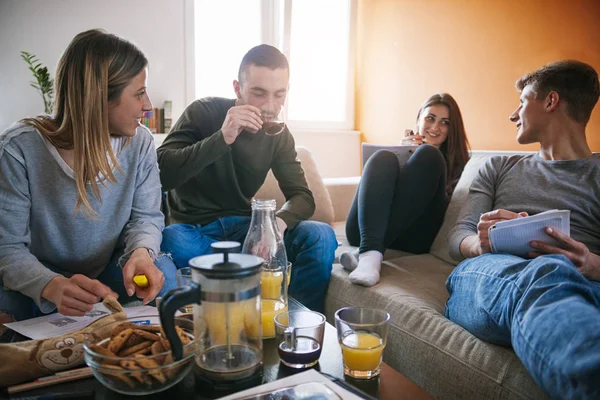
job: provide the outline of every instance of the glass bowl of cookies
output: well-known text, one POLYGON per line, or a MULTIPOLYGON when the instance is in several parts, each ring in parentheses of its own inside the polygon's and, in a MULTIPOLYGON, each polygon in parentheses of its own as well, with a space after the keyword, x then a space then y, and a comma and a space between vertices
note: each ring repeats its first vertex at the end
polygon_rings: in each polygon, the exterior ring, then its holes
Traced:
POLYGON ((190 371, 192 367, 196 348, 193 331, 193 322, 185 318, 175 318, 175 322, 177 333, 183 344, 183 358, 174 362, 169 343, 161 329, 159 316, 140 316, 112 322, 98 331, 108 332, 103 338, 91 334, 84 342, 85 362, 91 369, 94 375, 103 385, 117 392, 129 395, 145 395, 159 392, 168 389, 182 380, 190 371))

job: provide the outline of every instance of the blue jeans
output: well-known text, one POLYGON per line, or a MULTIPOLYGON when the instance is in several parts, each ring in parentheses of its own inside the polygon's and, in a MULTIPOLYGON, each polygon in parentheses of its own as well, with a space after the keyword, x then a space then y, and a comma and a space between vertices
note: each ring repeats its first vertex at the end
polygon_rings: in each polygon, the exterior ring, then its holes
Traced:
POLYGON ((539 386, 554 399, 600 399, 600 282, 586 279, 566 257, 561 255, 545 255, 531 260, 505 254, 487 254, 461 262, 447 279, 447 287, 450 297, 446 305, 446 316, 469 331, 480 339, 503 346, 511 346, 539 386))
MULTIPOLYGON (((0 285, 0 312, 5 312, 13 316, 15 320, 19 321, 44 315, 33 299, 19 292, 8 290, 0 285)), ((131 297, 127 295, 124 285, 122 270, 118 263, 119 258, 123 255, 123 251, 118 251, 112 256, 111 260, 104 270, 96 279, 109 287, 119 295, 119 302, 123 304, 133 301, 139 301, 135 294, 131 297)), ((165 277, 165 283, 157 296, 163 296, 168 291, 177 287, 176 270, 174 263, 167 255, 161 255, 156 259, 155 264, 163 273, 165 277)), ((45 264, 46 267, 59 273, 55 267, 45 264)))
MULTIPOLYGON (((309 308, 318 311, 323 311, 325 294, 329 283, 337 241, 332 228, 325 223, 310 221, 301 221, 292 230, 288 229, 284 235, 284 240, 288 259, 293 265, 289 294, 309 308)), ((221 218, 205 226, 186 224, 176 224, 166 227, 163 233, 162 252, 170 254, 178 268, 187 267, 190 259, 197 256, 212 253, 210 245, 214 242, 228 240, 243 243, 249 228, 251 217, 232 216, 221 218)))

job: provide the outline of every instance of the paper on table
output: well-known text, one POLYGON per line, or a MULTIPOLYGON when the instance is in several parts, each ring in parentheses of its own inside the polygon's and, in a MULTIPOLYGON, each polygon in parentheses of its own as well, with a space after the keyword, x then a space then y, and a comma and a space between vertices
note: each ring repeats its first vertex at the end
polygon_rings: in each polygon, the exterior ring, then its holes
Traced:
POLYGON ((220 398, 220 400, 234 400, 246 398, 252 395, 263 394, 272 392, 278 389, 294 386, 305 383, 314 382, 319 382, 323 384, 345 400, 362 400, 362 398, 350 392, 313 369, 305 371, 268 383, 243 391, 236 393, 232 395, 220 398))
MULTIPOLYGON (((43 316, 27 320, 3 324, 7 327, 23 335, 32 339, 43 339, 60 336, 83 328, 89 325, 96 320, 105 316, 111 313, 101 302, 94 305, 93 309, 84 316, 79 317, 71 316, 65 316, 59 313, 50 314, 43 316)), ((129 318, 145 315, 158 315, 157 307, 147 306, 138 306, 134 307, 125 307, 124 310, 129 318)))
POLYGON ((492 252, 497 253, 507 253, 523 257, 527 257, 528 252, 536 250, 529 245, 530 241, 535 240, 558 246, 557 242, 545 233, 544 228, 551 227, 558 230, 564 234, 570 237, 570 211, 566 210, 550 210, 535 215, 506 221, 499 222, 489 228, 489 235, 492 252))

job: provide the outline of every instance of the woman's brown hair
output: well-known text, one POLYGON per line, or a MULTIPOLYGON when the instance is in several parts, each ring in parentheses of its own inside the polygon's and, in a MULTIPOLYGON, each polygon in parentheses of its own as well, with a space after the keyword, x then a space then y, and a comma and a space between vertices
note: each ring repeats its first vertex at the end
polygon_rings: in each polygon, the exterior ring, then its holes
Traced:
POLYGON ((449 111, 449 123, 447 139, 442 144, 439 148, 446 161, 447 171, 447 192, 450 196, 461 175, 464 168, 470 157, 469 152, 470 147, 465 130, 461 112, 457 103, 451 95, 446 93, 437 93, 428 98, 422 105, 417 116, 417 125, 422 113, 425 108, 435 105, 443 105, 447 107, 449 111))
POLYGON ((111 145, 108 118, 109 103, 118 102, 123 90, 148 64, 146 57, 135 45, 115 35, 94 29, 79 33, 71 42, 58 63, 55 81, 55 91, 56 95, 53 115, 44 115, 33 118, 27 118, 21 121, 36 128, 51 144, 60 149, 74 149, 74 169, 78 195, 78 199, 75 213, 82 205, 91 217, 96 215, 86 189, 89 184, 93 196, 101 201, 98 179, 101 184, 117 182, 111 166, 121 171, 111 145))

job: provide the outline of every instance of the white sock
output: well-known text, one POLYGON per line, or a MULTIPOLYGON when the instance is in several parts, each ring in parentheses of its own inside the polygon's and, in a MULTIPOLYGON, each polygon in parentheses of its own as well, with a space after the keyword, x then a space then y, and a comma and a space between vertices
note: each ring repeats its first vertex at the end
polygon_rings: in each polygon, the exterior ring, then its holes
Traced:
POLYGON ((357 268, 349 275, 349 278, 352 283, 367 286, 372 286, 379 282, 380 276, 381 263, 384 255, 378 251, 373 250, 360 254, 357 268))
POLYGON ((341 264, 344 268, 346 270, 350 272, 354 271, 356 268, 358 264, 359 256, 358 249, 356 250, 342 253, 339 259, 341 264))

